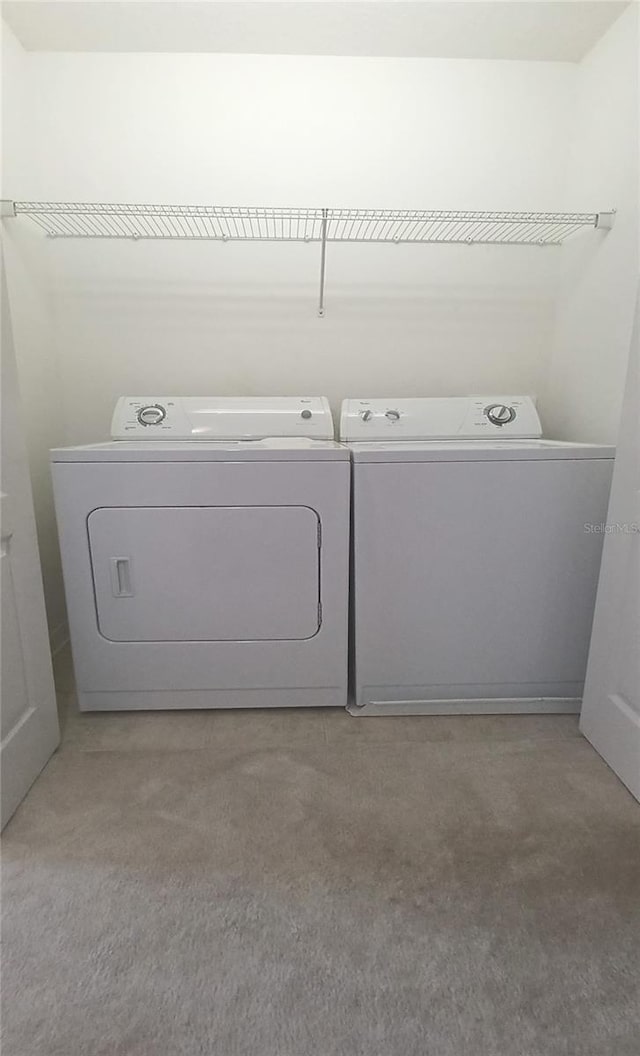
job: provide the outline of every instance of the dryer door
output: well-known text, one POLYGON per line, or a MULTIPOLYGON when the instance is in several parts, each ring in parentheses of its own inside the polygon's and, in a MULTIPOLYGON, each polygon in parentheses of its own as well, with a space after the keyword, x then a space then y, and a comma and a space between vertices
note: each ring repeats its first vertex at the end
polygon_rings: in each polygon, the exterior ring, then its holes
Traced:
POLYGON ((103 637, 115 642, 297 640, 315 636, 320 624, 319 518, 309 506, 207 506, 203 507, 148 507, 100 508, 89 514, 88 525, 98 626, 103 637))

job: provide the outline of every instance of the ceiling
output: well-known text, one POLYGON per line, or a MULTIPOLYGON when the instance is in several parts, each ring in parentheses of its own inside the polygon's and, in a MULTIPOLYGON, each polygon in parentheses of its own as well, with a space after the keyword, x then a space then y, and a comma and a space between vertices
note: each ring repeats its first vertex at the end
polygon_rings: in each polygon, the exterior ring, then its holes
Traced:
POLYGON ((100 0, 7 0, 2 4, 3 16, 27 50, 118 52, 198 52, 312 55, 468 58, 561 61, 579 62, 628 5, 624 2, 498 0, 493 2, 458 0, 443 2, 392 0, 386 2, 327 0, 264 0, 225 2, 210 0, 104 2, 100 0))

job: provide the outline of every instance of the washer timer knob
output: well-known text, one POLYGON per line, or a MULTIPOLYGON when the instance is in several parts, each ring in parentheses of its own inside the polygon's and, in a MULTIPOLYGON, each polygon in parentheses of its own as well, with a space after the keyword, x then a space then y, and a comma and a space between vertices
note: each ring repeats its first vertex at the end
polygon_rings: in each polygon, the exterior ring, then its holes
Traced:
POLYGON ((485 409, 485 413, 489 421, 496 426, 502 426, 511 422, 515 419, 516 415, 515 409, 510 406, 502 404, 494 404, 489 406, 485 409))
POLYGON ((166 418, 166 412, 165 408, 159 405, 148 405, 141 408, 138 412, 137 417, 140 424, 145 426, 158 425, 166 418))
POLYGON ((400 418, 400 412, 394 409, 390 409, 385 412, 385 417, 390 421, 398 421, 400 418))

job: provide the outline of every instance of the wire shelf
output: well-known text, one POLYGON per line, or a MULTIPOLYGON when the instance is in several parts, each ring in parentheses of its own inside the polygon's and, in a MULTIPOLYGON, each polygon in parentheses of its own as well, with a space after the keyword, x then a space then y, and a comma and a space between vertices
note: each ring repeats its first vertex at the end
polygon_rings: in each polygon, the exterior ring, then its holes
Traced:
POLYGON ((431 211, 341 210, 330 210, 327 241, 346 242, 439 243, 470 244, 476 243, 495 244, 558 244, 579 229, 596 226, 597 214, 591 214, 459 211, 431 211))
POLYGON ((11 202, 4 215, 26 215, 52 238, 151 239, 180 239, 234 241, 281 241, 385 243, 422 243, 557 245, 580 229, 611 226, 612 213, 568 213, 295 208, 145 205, 101 203, 11 202))
POLYGON ((615 211, 595 213, 338 209, 334 208, 297 208, 143 205, 137 204, 29 202, 0 201, 0 215, 7 217, 26 216, 53 238, 86 239, 265 241, 313 242, 320 244, 319 315, 323 317, 327 243, 468 244, 558 246, 577 231, 588 228, 612 228, 615 211))

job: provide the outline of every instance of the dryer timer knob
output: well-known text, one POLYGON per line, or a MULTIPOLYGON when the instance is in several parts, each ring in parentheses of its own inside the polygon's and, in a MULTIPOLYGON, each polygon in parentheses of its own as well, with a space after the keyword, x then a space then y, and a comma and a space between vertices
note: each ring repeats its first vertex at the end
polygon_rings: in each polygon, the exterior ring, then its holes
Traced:
POLYGON ((156 425, 160 424, 166 417, 166 409, 160 405, 148 405, 141 408, 138 412, 137 417, 140 424, 145 426, 156 425))
POLYGON ((502 426, 511 422, 515 419, 516 415, 515 409, 510 406, 502 404, 494 404, 489 406, 485 409, 485 413, 489 421, 493 424, 498 426, 502 426))

